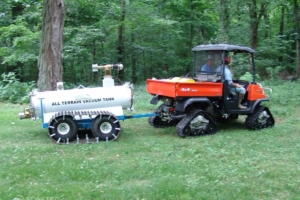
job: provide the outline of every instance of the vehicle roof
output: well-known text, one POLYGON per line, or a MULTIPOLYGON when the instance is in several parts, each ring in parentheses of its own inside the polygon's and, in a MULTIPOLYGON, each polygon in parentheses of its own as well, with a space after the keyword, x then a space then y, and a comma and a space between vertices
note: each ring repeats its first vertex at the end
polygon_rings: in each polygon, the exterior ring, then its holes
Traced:
POLYGON ((199 45, 193 48, 192 47, 192 51, 212 51, 217 50, 230 51, 238 53, 256 53, 258 52, 248 47, 244 46, 233 45, 227 44, 210 44, 208 45, 199 45))

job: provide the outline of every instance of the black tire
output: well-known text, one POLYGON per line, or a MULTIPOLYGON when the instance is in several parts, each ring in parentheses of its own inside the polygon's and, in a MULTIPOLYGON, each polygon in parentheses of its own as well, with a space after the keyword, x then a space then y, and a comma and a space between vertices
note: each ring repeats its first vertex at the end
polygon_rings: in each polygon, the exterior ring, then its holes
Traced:
POLYGON ((152 126, 156 128, 162 128, 165 127, 161 125, 162 123, 162 121, 160 117, 158 116, 150 116, 152 117, 148 117, 148 123, 152 126))
POLYGON ((255 112, 247 117, 245 123, 246 128, 250 129, 251 130, 256 130, 268 127, 272 127, 275 123, 274 119, 272 115, 267 107, 259 106, 255 109, 255 112))
POLYGON ((164 104, 161 104, 155 111, 154 113, 159 115, 158 116, 154 116, 148 117, 148 123, 152 126, 156 128, 160 128, 164 126, 160 125, 162 124, 162 120, 160 116, 159 116, 163 110, 164 104))
POLYGON ((163 104, 161 104, 155 111, 154 113, 158 115, 157 116, 153 116, 148 118, 148 123, 152 126, 156 128, 162 128, 176 126, 179 122, 180 120, 175 119, 171 120, 170 120, 163 116, 164 115, 163 108, 166 106, 163 104))
POLYGON ((120 128, 120 124, 117 118, 112 114, 110 115, 100 115, 95 118, 92 123, 92 127, 91 129, 93 134, 95 138, 99 137, 99 140, 106 141, 116 140, 118 137, 121 129, 120 128))
POLYGON ((72 117, 68 116, 59 116, 54 118, 53 117, 50 121, 48 128, 48 132, 51 139, 55 140, 58 143, 62 143, 70 141, 74 139, 78 132, 78 128, 77 124, 73 119, 72 117))
POLYGON ((177 134, 181 137, 187 137, 191 136, 192 137, 197 136, 201 136, 211 134, 215 134, 217 131, 217 127, 215 121, 206 113, 202 110, 197 109, 192 111, 177 124, 176 129, 177 134), (198 117, 201 116, 197 122, 193 124, 192 121, 198 117))

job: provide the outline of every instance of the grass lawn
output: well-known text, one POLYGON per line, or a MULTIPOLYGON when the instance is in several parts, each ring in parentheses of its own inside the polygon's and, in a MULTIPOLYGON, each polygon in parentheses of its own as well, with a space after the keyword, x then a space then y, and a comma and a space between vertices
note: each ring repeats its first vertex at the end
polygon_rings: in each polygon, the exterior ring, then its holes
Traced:
MULTIPOLYGON (((195 138, 183 139, 176 135, 175 128, 155 129, 149 125, 146 118, 124 120, 121 124, 122 131, 117 141, 86 144, 57 145, 49 139, 46 129, 41 129, 41 121, 19 120, 18 113, 22 111, 24 106, 0 103, 0 199, 6 200, 21 199, 50 199, 54 200, 67 199, 157 199, 225 199, 299 199, 300 195, 300 122, 300 86, 296 83, 288 83, 283 85, 272 86, 274 94, 270 102, 266 104, 274 115, 276 122, 274 127, 257 131, 246 130, 244 126, 244 117, 240 117, 239 120, 224 124, 218 124, 218 132, 214 135, 195 138)), ((135 114, 153 111, 156 107, 149 105, 150 96, 144 93, 142 88, 137 88, 136 95, 135 114)))

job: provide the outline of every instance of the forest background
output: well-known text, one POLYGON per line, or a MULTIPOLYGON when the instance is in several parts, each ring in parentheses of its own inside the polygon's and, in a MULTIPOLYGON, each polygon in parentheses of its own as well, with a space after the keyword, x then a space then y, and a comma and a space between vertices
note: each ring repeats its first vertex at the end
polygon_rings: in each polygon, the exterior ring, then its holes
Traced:
MULTIPOLYGON (((222 43, 250 46, 259 52, 256 57, 257 61, 257 74, 264 79, 285 79, 290 76, 297 78, 299 74, 299 22, 299 0, 253 0, 249 1, 229 0, 213 0, 209 1, 201 0, 96 0, 65 0, 65 18, 63 36, 63 81, 68 85, 77 85, 82 84, 87 86, 100 84, 101 73, 92 73, 91 67, 93 63, 103 64, 110 63, 121 63, 125 66, 123 71, 113 71, 116 80, 143 83, 146 79, 151 77, 162 78, 185 75, 192 70, 192 57, 191 48, 199 44, 222 43)), ((43 0, 2 0, 0 4, 0 69, 2 88, 7 83, 15 83, 19 86, 15 90, 21 90, 20 83, 27 91, 35 86, 38 79, 38 59, 40 47, 43 0)), ((248 65, 233 59, 233 65, 238 65, 234 72, 236 77, 244 76, 248 70, 248 65)), ((2 98, 12 96, 9 91, 2 90, 2 98)), ((12 102, 18 98, 13 98, 12 102)))

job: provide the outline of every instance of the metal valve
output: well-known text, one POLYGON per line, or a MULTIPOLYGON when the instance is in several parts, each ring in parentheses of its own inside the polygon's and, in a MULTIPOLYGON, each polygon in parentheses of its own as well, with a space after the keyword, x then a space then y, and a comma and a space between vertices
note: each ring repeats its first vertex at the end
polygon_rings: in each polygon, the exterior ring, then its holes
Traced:
POLYGON ((92 68, 93 72, 97 72, 99 68, 100 69, 104 69, 105 71, 109 70, 114 69, 122 70, 123 68, 123 64, 110 64, 104 65, 92 64, 92 68))
POLYGON ((26 108, 24 112, 23 113, 19 113, 19 116, 20 120, 25 119, 27 119, 31 117, 31 113, 29 108, 26 108))
POLYGON ((102 65, 92 64, 92 68, 93 72, 97 72, 99 68, 100 69, 104 69, 105 73, 103 79, 103 87, 113 87, 114 85, 114 81, 112 77, 111 70, 111 69, 115 69, 122 70, 123 68, 123 64, 112 64, 102 65))

